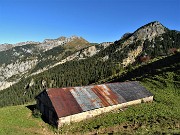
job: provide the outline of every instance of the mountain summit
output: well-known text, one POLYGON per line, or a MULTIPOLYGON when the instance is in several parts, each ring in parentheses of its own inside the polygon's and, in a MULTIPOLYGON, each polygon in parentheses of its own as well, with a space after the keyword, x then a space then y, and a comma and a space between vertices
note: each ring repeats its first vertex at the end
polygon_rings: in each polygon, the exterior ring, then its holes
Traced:
POLYGON ((157 36, 162 35, 164 33, 165 33, 166 28, 159 22, 157 21, 153 22, 152 22, 146 25, 145 25, 134 32, 133 37, 134 35, 134 38, 138 39, 145 40, 147 39, 151 41, 153 39, 157 36))
POLYGON ((133 33, 131 34, 129 34, 129 36, 128 40, 124 43, 125 45, 133 42, 139 40, 143 41, 148 40, 150 41, 154 39, 154 38, 159 36, 163 34, 164 32, 165 34, 166 29, 160 22, 156 21, 149 23, 143 26, 138 29, 133 33))

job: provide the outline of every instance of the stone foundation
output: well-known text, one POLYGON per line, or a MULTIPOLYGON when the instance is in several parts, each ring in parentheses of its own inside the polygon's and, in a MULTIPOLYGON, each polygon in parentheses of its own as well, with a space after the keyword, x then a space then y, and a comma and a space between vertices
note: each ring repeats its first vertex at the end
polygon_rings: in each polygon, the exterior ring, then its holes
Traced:
POLYGON ((105 107, 97 109, 95 109, 93 110, 80 113, 68 116, 59 118, 58 125, 58 127, 60 127, 65 124, 70 124, 72 122, 77 122, 93 117, 99 115, 103 113, 112 111, 113 110, 122 108, 132 105, 139 104, 143 102, 152 102, 153 100, 153 96, 149 96, 151 97, 147 97, 145 98, 132 101, 131 101, 124 103, 116 105, 105 107))

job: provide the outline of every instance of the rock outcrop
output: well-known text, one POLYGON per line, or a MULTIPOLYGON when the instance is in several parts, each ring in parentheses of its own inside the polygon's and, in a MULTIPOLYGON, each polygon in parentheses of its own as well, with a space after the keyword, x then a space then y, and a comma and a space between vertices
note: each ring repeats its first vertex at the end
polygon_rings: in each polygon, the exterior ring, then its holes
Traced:
POLYGON ((0 90, 4 89, 8 87, 16 82, 24 75, 32 69, 37 63, 37 59, 33 59, 35 60, 19 61, 19 60, 14 63, 8 64, 9 65, 4 65, 0 67, 0 90))
POLYGON ((165 33, 166 29, 162 24, 157 21, 155 21, 143 26, 135 31, 133 34, 126 34, 121 38, 127 38, 123 44, 122 42, 122 46, 121 46, 116 50, 119 51, 117 50, 122 50, 124 47, 129 45, 133 43, 138 43, 136 42, 141 41, 136 50, 134 50, 128 53, 128 57, 124 59, 122 65, 125 67, 134 62, 136 57, 140 55, 143 49, 143 44, 145 40, 149 40, 150 41, 155 39, 155 37, 157 37, 165 33))
POLYGON ((125 46, 134 42, 138 40, 141 40, 143 42, 147 39, 151 41, 152 40, 156 37, 162 35, 164 32, 165 34, 165 29, 166 29, 162 24, 157 21, 150 23, 136 30, 123 44, 123 46, 125 46))

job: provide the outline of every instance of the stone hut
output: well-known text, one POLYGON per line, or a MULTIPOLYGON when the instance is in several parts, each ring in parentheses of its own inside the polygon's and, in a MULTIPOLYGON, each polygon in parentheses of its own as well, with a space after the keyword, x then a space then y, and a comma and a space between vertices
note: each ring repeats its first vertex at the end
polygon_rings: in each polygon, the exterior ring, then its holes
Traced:
POLYGON ((58 127, 60 127, 64 124, 68 124, 72 122, 76 122, 101 114, 105 112, 108 112, 115 109, 120 108, 126 107, 130 105, 138 104, 142 102, 146 102, 153 101, 153 95, 144 87, 138 82, 136 81, 129 81, 131 82, 127 82, 119 83, 121 82, 114 83, 110 83, 98 85, 83 86, 79 87, 56 88, 49 88, 41 92, 36 98, 37 102, 37 106, 40 111, 50 124, 52 124, 58 127))

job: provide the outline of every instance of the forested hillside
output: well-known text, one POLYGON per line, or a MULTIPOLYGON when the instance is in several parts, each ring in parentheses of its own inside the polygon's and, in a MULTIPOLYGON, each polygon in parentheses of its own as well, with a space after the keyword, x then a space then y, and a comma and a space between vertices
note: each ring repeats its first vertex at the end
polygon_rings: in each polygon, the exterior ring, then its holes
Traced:
POLYGON ((33 75, 31 74, 36 74, 48 69, 58 63, 62 60, 68 57, 68 56, 81 50, 92 45, 87 41, 81 37, 73 36, 68 38, 64 37, 61 37, 57 39, 46 39, 42 42, 26 42, 18 43, 14 45, 11 45, 11 48, 9 48, 4 45, 0 45, 0 47, 5 46, 4 50, 0 50, 0 58, 1 56, 0 63, 0 90, 7 88, 16 83, 23 77, 27 77, 33 75))
MULTIPOLYGON (((133 33, 126 36, 121 39, 106 47, 99 47, 102 49, 92 55, 91 57, 87 57, 83 59, 73 59, 62 64, 60 64, 54 67, 36 75, 31 76, 22 78, 19 82, 4 90, 0 92, 0 106, 14 105, 23 104, 34 100, 35 97, 39 92, 48 87, 67 87, 74 86, 89 85, 93 83, 103 83, 111 81, 121 81, 130 80, 134 78, 138 78, 138 76, 133 76, 139 73, 138 75, 142 74, 147 76, 151 73, 158 73, 154 71, 159 68, 163 69, 167 66, 173 66, 179 73, 179 58, 180 38, 180 33, 176 31, 172 31, 165 28, 158 22, 153 22, 144 26, 133 33), (147 35, 149 31, 154 34, 151 36, 147 35), (157 60, 157 58, 165 58, 161 60, 157 60), (161 33, 156 32, 158 29, 161 33), (145 57, 145 60, 141 59, 145 57), (138 69, 133 69, 136 67, 138 69)), ((49 54, 53 54, 53 58, 58 62, 58 57, 64 49, 58 46, 57 48, 50 50, 41 54, 46 58, 49 54)), ((53 62, 53 59, 49 59, 49 61, 41 62, 37 65, 39 68, 43 68, 45 65, 53 62)))
POLYGON ((0 54, 0 65, 1 67, 3 63, 4 64, 6 65, 17 61, 18 60, 23 61, 23 60, 25 61, 27 59, 33 59, 35 55, 36 56, 37 55, 38 56, 40 54, 39 49, 38 49, 36 44, 26 44, 28 45, 21 46, 17 46, 13 48, 9 49, 5 51, 1 51, 0 54))

